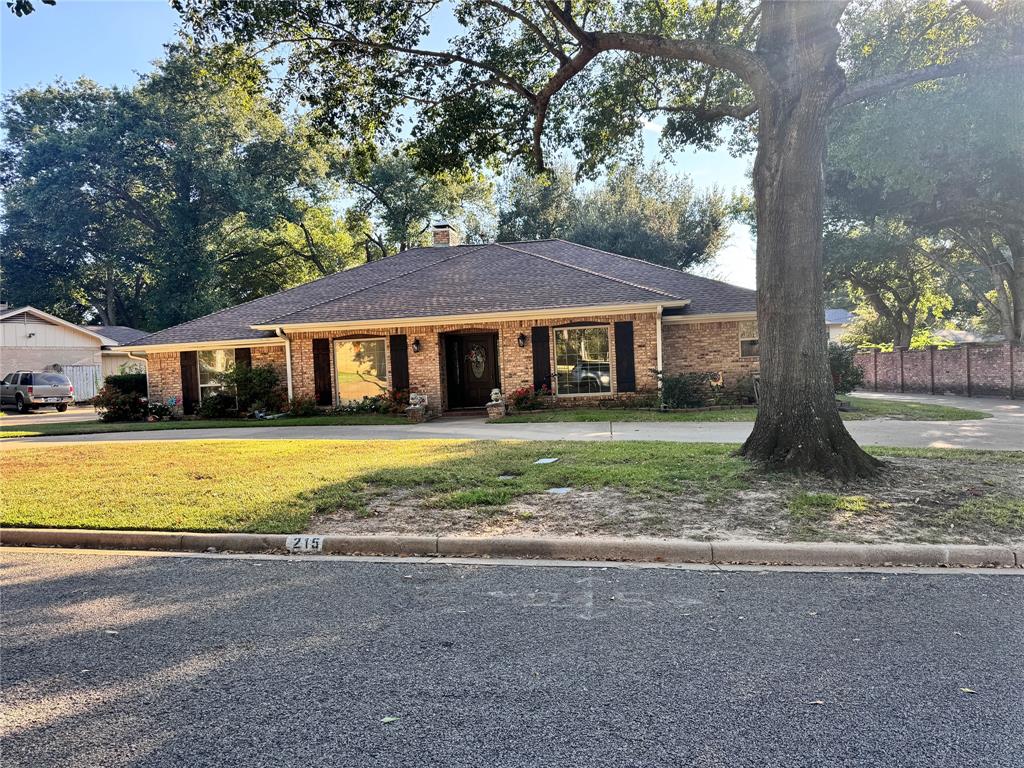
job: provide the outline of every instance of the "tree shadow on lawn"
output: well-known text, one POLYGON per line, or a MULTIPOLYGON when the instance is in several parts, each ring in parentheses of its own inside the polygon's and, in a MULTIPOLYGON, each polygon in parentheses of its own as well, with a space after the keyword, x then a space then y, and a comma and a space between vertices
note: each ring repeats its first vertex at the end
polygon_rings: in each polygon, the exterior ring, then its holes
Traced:
POLYGON ((644 535, 706 539, 736 537, 777 540, 892 541, 966 543, 1004 543, 1024 540, 1024 455, 986 454, 913 455, 914 451, 886 458, 888 466, 882 477, 846 484, 821 478, 760 473, 732 455, 732 446, 690 446, 667 455, 668 443, 616 445, 616 457, 602 451, 599 463, 584 454, 566 454, 558 464, 532 465, 533 454, 486 452, 426 469, 368 474, 359 478, 356 492, 350 483, 321 490, 309 531, 324 534, 396 534, 644 535), (647 453, 634 464, 628 460, 637 452, 647 453), (550 495, 550 488, 570 490, 550 495))

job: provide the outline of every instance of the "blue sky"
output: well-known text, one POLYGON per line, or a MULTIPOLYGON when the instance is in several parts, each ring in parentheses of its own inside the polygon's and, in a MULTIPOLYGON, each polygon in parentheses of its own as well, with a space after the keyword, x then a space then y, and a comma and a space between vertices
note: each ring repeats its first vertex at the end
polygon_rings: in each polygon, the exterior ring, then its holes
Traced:
MULTIPOLYGON (((16 18, 4 7, 0 7, 0 90, 5 91, 48 83, 59 78, 70 80, 86 77, 104 85, 126 85, 135 81, 138 73, 148 70, 152 61, 161 56, 163 44, 174 38, 178 17, 164 0, 59 0, 55 8, 36 2, 36 11, 25 18, 16 18)), ((717 186, 727 191, 748 188, 747 176, 752 157, 733 158, 723 148, 713 152, 682 151, 674 153, 669 162, 671 169, 690 176, 698 187, 717 186)), ((728 245, 708 273, 737 284, 754 287, 753 241, 747 228, 734 225, 728 245)), ((659 157, 656 124, 646 130, 648 158, 659 157)))

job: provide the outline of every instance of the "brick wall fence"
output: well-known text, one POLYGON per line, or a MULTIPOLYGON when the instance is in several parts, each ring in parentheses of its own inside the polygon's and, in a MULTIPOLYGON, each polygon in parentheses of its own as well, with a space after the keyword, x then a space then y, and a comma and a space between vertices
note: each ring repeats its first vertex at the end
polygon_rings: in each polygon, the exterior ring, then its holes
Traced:
POLYGON ((860 352, 855 357, 855 361, 865 373, 863 388, 876 391, 966 395, 1002 395, 1014 398, 1024 393, 1024 346, 1009 344, 965 344, 943 349, 933 347, 917 350, 898 349, 893 352, 860 352))

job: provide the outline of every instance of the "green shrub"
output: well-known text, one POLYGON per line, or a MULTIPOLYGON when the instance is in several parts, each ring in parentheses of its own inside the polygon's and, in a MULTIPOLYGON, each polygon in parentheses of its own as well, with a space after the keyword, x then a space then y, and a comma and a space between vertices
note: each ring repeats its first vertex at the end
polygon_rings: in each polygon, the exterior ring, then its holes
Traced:
POLYGON ((262 411, 276 411, 282 407, 287 396, 280 386, 279 375, 272 365, 253 366, 235 365, 219 375, 218 379, 225 389, 236 394, 238 410, 243 412, 262 411))
POLYGON ((104 388, 108 388, 126 394, 135 394, 144 398, 147 396, 147 377, 145 373, 122 373, 107 376, 104 381, 104 388))
POLYGON ((172 420, 176 418, 175 412, 170 405, 160 402, 149 402, 148 407, 149 421, 165 421, 172 420))
POLYGON ((332 408, 330 412, 335 415, 358 413, 404 414, 409 404, 409 392, 405 390, 390 390, 379 395, 365 397, 360 401, 332 408))
POLYGON ((201 418, 208 419, 218 419, 236 415, 237 411, 236 399, 234 395, 230 393, 221 391, 203 397, 198 410, 198 414, 201 418))
POLYGON ((734 389, 739 401, 744 404, 748 403, 752 403, 756 401, 754 378, 751 374, 742 377, 738 380, 734 389))
POLYGON ((662 376, 662 403, 669 408, 689 408, 703 406, 707 398, 707 388, 708 374, 700 373, 690 373, 674 376, 662 376))
POLYGON ((830 343, 828 348, 829 364, 836 394, 847 394, 861 385, 864 379, 864 371, 853 361, 857 350, 853 346, 830 343))
POLYGON ((288 412, 290 416, 299 417, 313 416, 319 413, 317 405, 313 398, 303 397, 297 397, 290 401, 288 412))
POLYGON ((147 401, 145 397, 135 392, 124 392, 108 383, 100 391, 93 400, 93 404, 103 422, 120 422, 143 421, 148 415, 147 401))

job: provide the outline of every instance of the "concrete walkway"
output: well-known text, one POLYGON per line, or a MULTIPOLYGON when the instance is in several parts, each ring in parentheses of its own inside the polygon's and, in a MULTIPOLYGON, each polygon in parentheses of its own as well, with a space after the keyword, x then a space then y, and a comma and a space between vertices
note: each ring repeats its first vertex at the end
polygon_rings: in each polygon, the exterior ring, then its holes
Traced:
POLYGON ((34 425, 50 423, 79 422, 98 421, 98 415, 92 406, 84 406, 72 405, 63 414, 52 407, 44 407, 27 414, 20 414, 14 406, 4 405, 0 411, 0 427, 5 429, 17 426, 34 425))
MULTIPOLYGON (((489 424, 482 419, 438 419, 418 425, 281 427, 263 427, 220 429, 193 429, 28 438, 0 441, 0 451, 27 448, 39 443, 68 444, 103 442, 136 442, 153 440, 324 439, 365 440, 436 439, 531 440, 574 440, 578 441, 647 440, 682 442, 743 442, 752 428, 752 422, 661 422, 489 424)), ((990 419, 961 421, 902 421, 882 419, 846 422, 850 431, 860 444, 900 447, 968 448, 995 450, 1024 450, 1024 402, 1000 399, 858 393, 858 396, 929 402, 985 411, 992 414, 990 419)))

